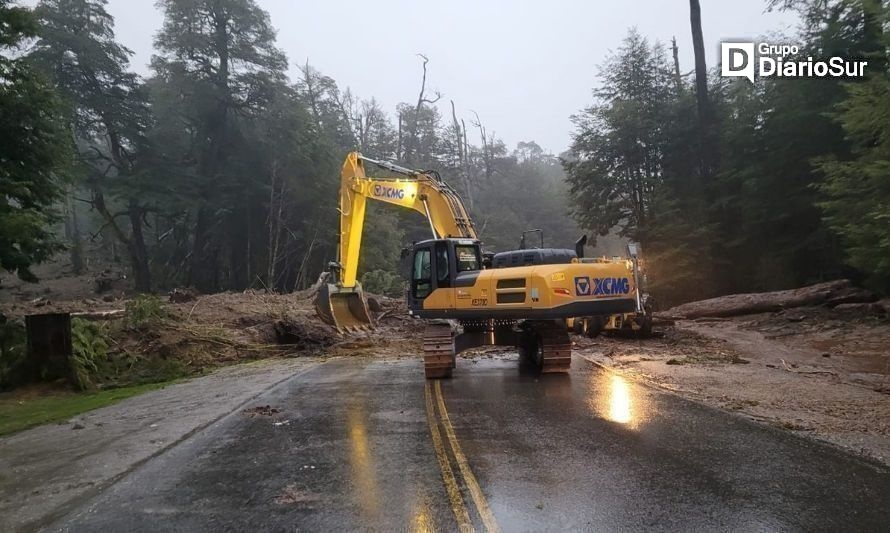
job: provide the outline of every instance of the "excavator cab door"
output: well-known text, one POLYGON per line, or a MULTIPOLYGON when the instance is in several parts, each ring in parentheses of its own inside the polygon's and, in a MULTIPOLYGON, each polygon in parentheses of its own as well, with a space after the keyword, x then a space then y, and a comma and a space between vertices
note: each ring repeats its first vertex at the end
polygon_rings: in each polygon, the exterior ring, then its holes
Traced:
POLYGON ((409 284, 407 293, 408 309, 414 311, 419 311, 423 309, 423 303, 432 293, 434 289, 435 281, 433 270, 434 247, 432 242, 427 242, 415 246, 411 252, 410 259, 409 284))
POLYGON ((471 271, 475 272, 481 269, 481 247, 477 241, 446 239, 442 239, 416 244, 410 254, 409 288, 407 296, 409 309, 413 311, 431 310, 440 311, 455 309, 455 288, 471 271), (434 301, 427 300, 435 293, 434 301))

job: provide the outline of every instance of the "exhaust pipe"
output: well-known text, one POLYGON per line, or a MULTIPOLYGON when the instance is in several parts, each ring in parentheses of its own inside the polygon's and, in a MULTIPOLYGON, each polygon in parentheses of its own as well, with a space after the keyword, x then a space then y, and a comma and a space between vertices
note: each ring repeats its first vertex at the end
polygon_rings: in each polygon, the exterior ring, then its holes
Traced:
POLYGON ((584 258, 584 248, 588 241, 588 236, 584 233, 575 243, 575 248, 576 254, 579 260, 584 258))

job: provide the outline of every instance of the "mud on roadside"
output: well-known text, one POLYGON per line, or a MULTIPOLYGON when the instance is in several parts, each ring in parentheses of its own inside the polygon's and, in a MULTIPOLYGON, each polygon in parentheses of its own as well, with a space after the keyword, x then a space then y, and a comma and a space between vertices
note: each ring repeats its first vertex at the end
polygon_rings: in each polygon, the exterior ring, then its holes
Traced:
POLYGON ((823 308, 799 308, 793 310, 717 320, 681 321, 664 331, 664 337, 642 341, 604 337, 593 339, 575 337, 577 353, 590 360, 683 396, 801 434, 826 441, 890 465, 890 322, 886 318, 823 308))

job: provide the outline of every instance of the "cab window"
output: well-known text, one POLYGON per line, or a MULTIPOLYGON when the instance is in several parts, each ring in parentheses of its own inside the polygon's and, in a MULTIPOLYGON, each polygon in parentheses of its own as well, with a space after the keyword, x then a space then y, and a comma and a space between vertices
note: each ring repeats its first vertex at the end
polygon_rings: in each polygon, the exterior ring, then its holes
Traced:
POLYGON ((444 242, 438 242, 435 247, 436 257, 436 269, 437 287, 450 287, 450 275, 449 262, 448 245, 444 242))
POLYGON ((431 265, 431 253, 429 249, 421 249, 416 252, 413 266, 412 285, 413 298, 424 299, 431 293, 432 286, 431 265))
POLYGON ((481 262, 477 247, 470 245, 457 245, 455 248, 455 253, 457 260, 457 272, 477 271, 481 270, 481 262))

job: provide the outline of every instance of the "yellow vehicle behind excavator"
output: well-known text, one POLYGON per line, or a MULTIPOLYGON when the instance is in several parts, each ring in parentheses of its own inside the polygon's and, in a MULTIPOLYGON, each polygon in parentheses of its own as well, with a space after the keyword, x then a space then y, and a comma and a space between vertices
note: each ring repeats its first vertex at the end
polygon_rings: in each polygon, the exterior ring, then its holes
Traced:
POLYGON ((429 320, 423 339, 425 371, 427 378, 449 377, 455 367, 457 354, 471 348, 488 345, 514 346, 543 372, 566 372, 571 365, 571 344, 565 323, 570 317, 603 316, 642 312, 633 262, 582 263, 583 250, 538 248, 504 252, 485 257, 473 224, 458 194, 434 172, 412 170, 352 153, 346 159, 341 176, 340 207, 340 235, 338 260, 330 265, 326 282, 317 294, 316 308, 321 319, 342 330, 374 327, 361 286, 356 280, 367 199, 372 199, 414 210, 426 216, 433 239, 413 244, 404 255, 410 270, 406 296, 410 315, 429 320), (394 178, 369 177, 365 170, 366 161, 398 177, 394 178))
MULTIPOLYGON (((638 288, 637 293, 637 309, 633 312, 610 315, 575 317, 568 320, 567 324, 569 331, 592 338, 596 337, 602 332, 628 333, 633 334, 639 338, 648 338, 652 336, 653 319, 652 312, 652 302, 648 294, 644 292, 644 283, 645 277, 642 271, 640 256, 640 246, 636 243, 627 243, 627 257, 606 257, 584 258, 581 262, 600 263, 622 263, 631 265, 634 275, 635 283, 638 288)), ((579 241, 578 246, 583 247, 585 242, 579 241)))

